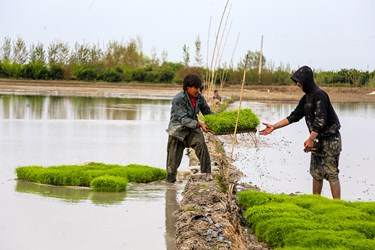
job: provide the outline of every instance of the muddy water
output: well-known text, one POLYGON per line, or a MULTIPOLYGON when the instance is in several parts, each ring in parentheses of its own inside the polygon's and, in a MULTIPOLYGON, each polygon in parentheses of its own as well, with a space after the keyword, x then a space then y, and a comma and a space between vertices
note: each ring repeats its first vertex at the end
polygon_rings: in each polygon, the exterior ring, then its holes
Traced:
MULTIPOLYGON (((239 143, 235 147, 233 156, 234 164, 246 174, 242 181, 259 186, 262 190, 273 193, 305 193, 310 194, 312 190, 311 178, 309 172, 310 154, 303 152, 303 142, 308 138, 308 131, 304 119, 300 121, 278 130, 267 136, 244 134, 237 137, 239 143)), ((375 134, 375 104, 333 104, 342 125, 341 132, 343 143, 343 150, 340 157, 340 176, 342 192, 342 199, 352 201, 375 201, 375 158, 373 142, 375 134)), ((274 123, 288 116, 295 107, 296 103, 272 103, 242 102, 241 107, 251 108, 260 118, 261 122, 274 123)), ((231 153, 231 145, 232 137, 222 136, 222 140, 226 141, 226 151, 231 153)), ((322 196, 331 197, 328 181, 324 182, 322 196)), ((239 103, 234 103, 231 108, 237 110, 239 103)), ((263 124, 257 130, 264 129, 263 124)))
MULTIPOLYGON (((174 249, 174 217, 170 215, 178 206, 181 195, 182 183, 176 187, 161 183, 152 185, 130 185, 125 193, 97 193, 89 190, 36 185, 36 184, 15 181, 15 167, 23 165, 43 165, 78 164, 91 161, 108 163, 123 164, 137 163, 164 168, 167 138, 165 131, 169 120, 170 100, 137 99, 0 96, 0 249, 58 249, 174 249)), ((247 174, 245 181, 258 185, 263 189, 270 192, 301 192, 310 193, 310 178, 308 171, 309 156, 302 152, 302 145, 307 133, 305 123, 301 122, 278 131, 268 137, 248 136, 239 137, 239 143, 235 149, 235 164, 247 174)), ((373 147, 370 143, 375 136, 375 105, 359 105, 335 105, 343 125, 342 132, 344 144, 340 165, 343 194, 343 199, 354 200, 374 200, 374 172, 372 168, 375 161, 373 147)), ((288 114, 295 104, 257 103, 248 102, 242 104, 252 108, 262 121, 274 122, 288 114)), ((230 153, 230 137, 223 137, 227 141, 226 148, 230 153)), ((329 196, 329 190, 324 189, 324 195, 329 196)), ((184 159, 182 166, 187 166, 187 158, 184 159)))
POLYGON ((171 212, 178 208, 178 200, 181 196, 181 189, 161 183, 152 185, 130 185, 126 193, 99 193, 84 189, 44 186, 23 182, 16 182, 15 177, 15 167, 23 165, 41 165, 45 166, 65 164, 78 164, 92 161, 125 165, 135 163, 164 168, 166 151, 166 128, 169 120, 170 100, 160 100, 86 98, 34 97, 16 96, 0 96, 0 195, 1 199, 0 210, 0 249, 128 249, 174 249, 174 219, 171 212))

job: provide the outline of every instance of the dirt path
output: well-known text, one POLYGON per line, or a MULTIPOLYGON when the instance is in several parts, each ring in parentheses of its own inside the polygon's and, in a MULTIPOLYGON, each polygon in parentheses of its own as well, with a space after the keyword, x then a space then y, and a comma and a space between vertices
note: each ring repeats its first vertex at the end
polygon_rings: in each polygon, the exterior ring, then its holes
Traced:
MULTIPOLYGON (((0 79, 0 94, 38 95, 65 96, 85 96, 108 97, 141 97, 170 98, 179 91, 181 90, 181 85, 173 84, 145 84, 123 83, 88 82, 68 81, 30 81, 16 80, 0 79)), ((285 86, 247 86, 243 93, 243 100, 271 101, 298 101, 303 94, 300 89, 292 85, 285 86)), ((323 87, 327 92, 333 102, 358 103, 375 103, 375 88, 354 88, 332 87, 323 87)), ((223 88, 220 94, 224 97, 239 97, 241 92, 241 85, 231 85, 223 88)))

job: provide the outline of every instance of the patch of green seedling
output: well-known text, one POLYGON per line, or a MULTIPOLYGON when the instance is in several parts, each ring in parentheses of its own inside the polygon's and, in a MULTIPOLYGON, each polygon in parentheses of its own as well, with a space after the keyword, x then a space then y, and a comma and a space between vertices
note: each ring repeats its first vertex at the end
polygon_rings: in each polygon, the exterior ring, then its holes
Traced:
MULTIPOLYGON (((210 115, 206 115, 203 119, 204 123, 208 125, 208 126, 212 132, 218 134, 233 133, 235 130, 238 113, 239 112, 234 110, 232 111, 225 111, 221 113, 217 113, 210 115)), ((247 132, 256 131, 256 127, 260 124, 259 118, 253 113, 251 109, 241 109, 239 113, 239 117, 238 121, 237 132, 247 132)))
POLYGON ((257 238, 275 249, 375 249, 375 202, 350 202, 339 200, 334 200, 315 195, 298 195, 292 196, 281 194, 270 194, 258 191, 250 190, 237 193, 239 205, 244 209, 244 216, 249 225, 253 227, 257 238))
POLYGON ((92 187, 94 191, 121 191, 125 190, 128 182, 145 183, 166 179, 166 170, 142 165, 132 164, 124 166, 112 164, 94 163, 90 163, 86 165, 66 165, 45 167, 39 166, 24 166, 16 168, 16 172, 18 180, 23 180, 38 183, 62 186, 73 186, 92 187))

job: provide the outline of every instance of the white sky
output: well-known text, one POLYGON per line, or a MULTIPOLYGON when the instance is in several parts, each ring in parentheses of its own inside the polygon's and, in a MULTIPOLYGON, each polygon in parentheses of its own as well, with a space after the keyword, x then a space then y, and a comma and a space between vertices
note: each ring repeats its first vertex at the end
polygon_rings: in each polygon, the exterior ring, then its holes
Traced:
MULTIPOLYGON (((226 0, 0 0, 0 38, 1 44, 6 36, 14 40, 20 36, 28 44, 40 42, 47 48, 51 41, 56 40, 69 43, 72 49, 75 42, 105 45, 110 41, 128 42, 132 38, 141 37, 143 42, 143 52, 150 57, 152 49, 156 51, 159 59, 164 48, 168 53, 168 61, 183 62, 183 47, 185 43, 190 49, 191 64, 194 64, 195 41, 199 34, 202 45, 201 52, 206 65, 207 57, 211 61, 215 38, 226 0)), ((308 65, 314 69, 329 70, 338 70, 344 68, 354 68, 362 70, 375 71, 375 0, 230 0, 228 6, 229 16, 223 41, 225 45, 221 62, 229 64, 232 58, 235 66, 248 50, 255 51, 260 49, 260 41, 263 34, 263 52, 268 62, 272 61, 276 66, 290 64, 292 70, 303 65, 308 65), (238 35, 240 39, 235 47, 238 35)))

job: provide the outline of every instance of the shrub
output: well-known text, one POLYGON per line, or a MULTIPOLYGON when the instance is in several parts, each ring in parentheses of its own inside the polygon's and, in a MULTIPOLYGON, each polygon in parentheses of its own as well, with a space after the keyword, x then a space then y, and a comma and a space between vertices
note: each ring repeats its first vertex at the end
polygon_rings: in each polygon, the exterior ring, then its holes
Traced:
POLYGON ((50 79, 59 80, 64 79, 64 72, 62 66, 58 64, 54 64, 50 65, 49 73, 49 77, 50 79))
POLYGON ((147 71, 144 69, 137 69, 132 72, 132 75, 131 80, 134 81, 141 82, 145 82, 147 74, 147 71))
POLYGON ((92 81, 96 80, 97 76, 96 71, 90 68, 85 68, 81 70, 79 70, 76 74, 76 78, 79 80, 88 81, 92 81))
POLYGON ((101 79, 108 82, 121 82, 122 80, 123 73, 122 69, 118 68, 114 68, 116 69, 108 69, 102 74, 101 79))
POLYGON ((158 82, 165 83, 171 83, 175 75, 173 70, 169 69, 161 69, 157 72, 157 76, 158 82))

